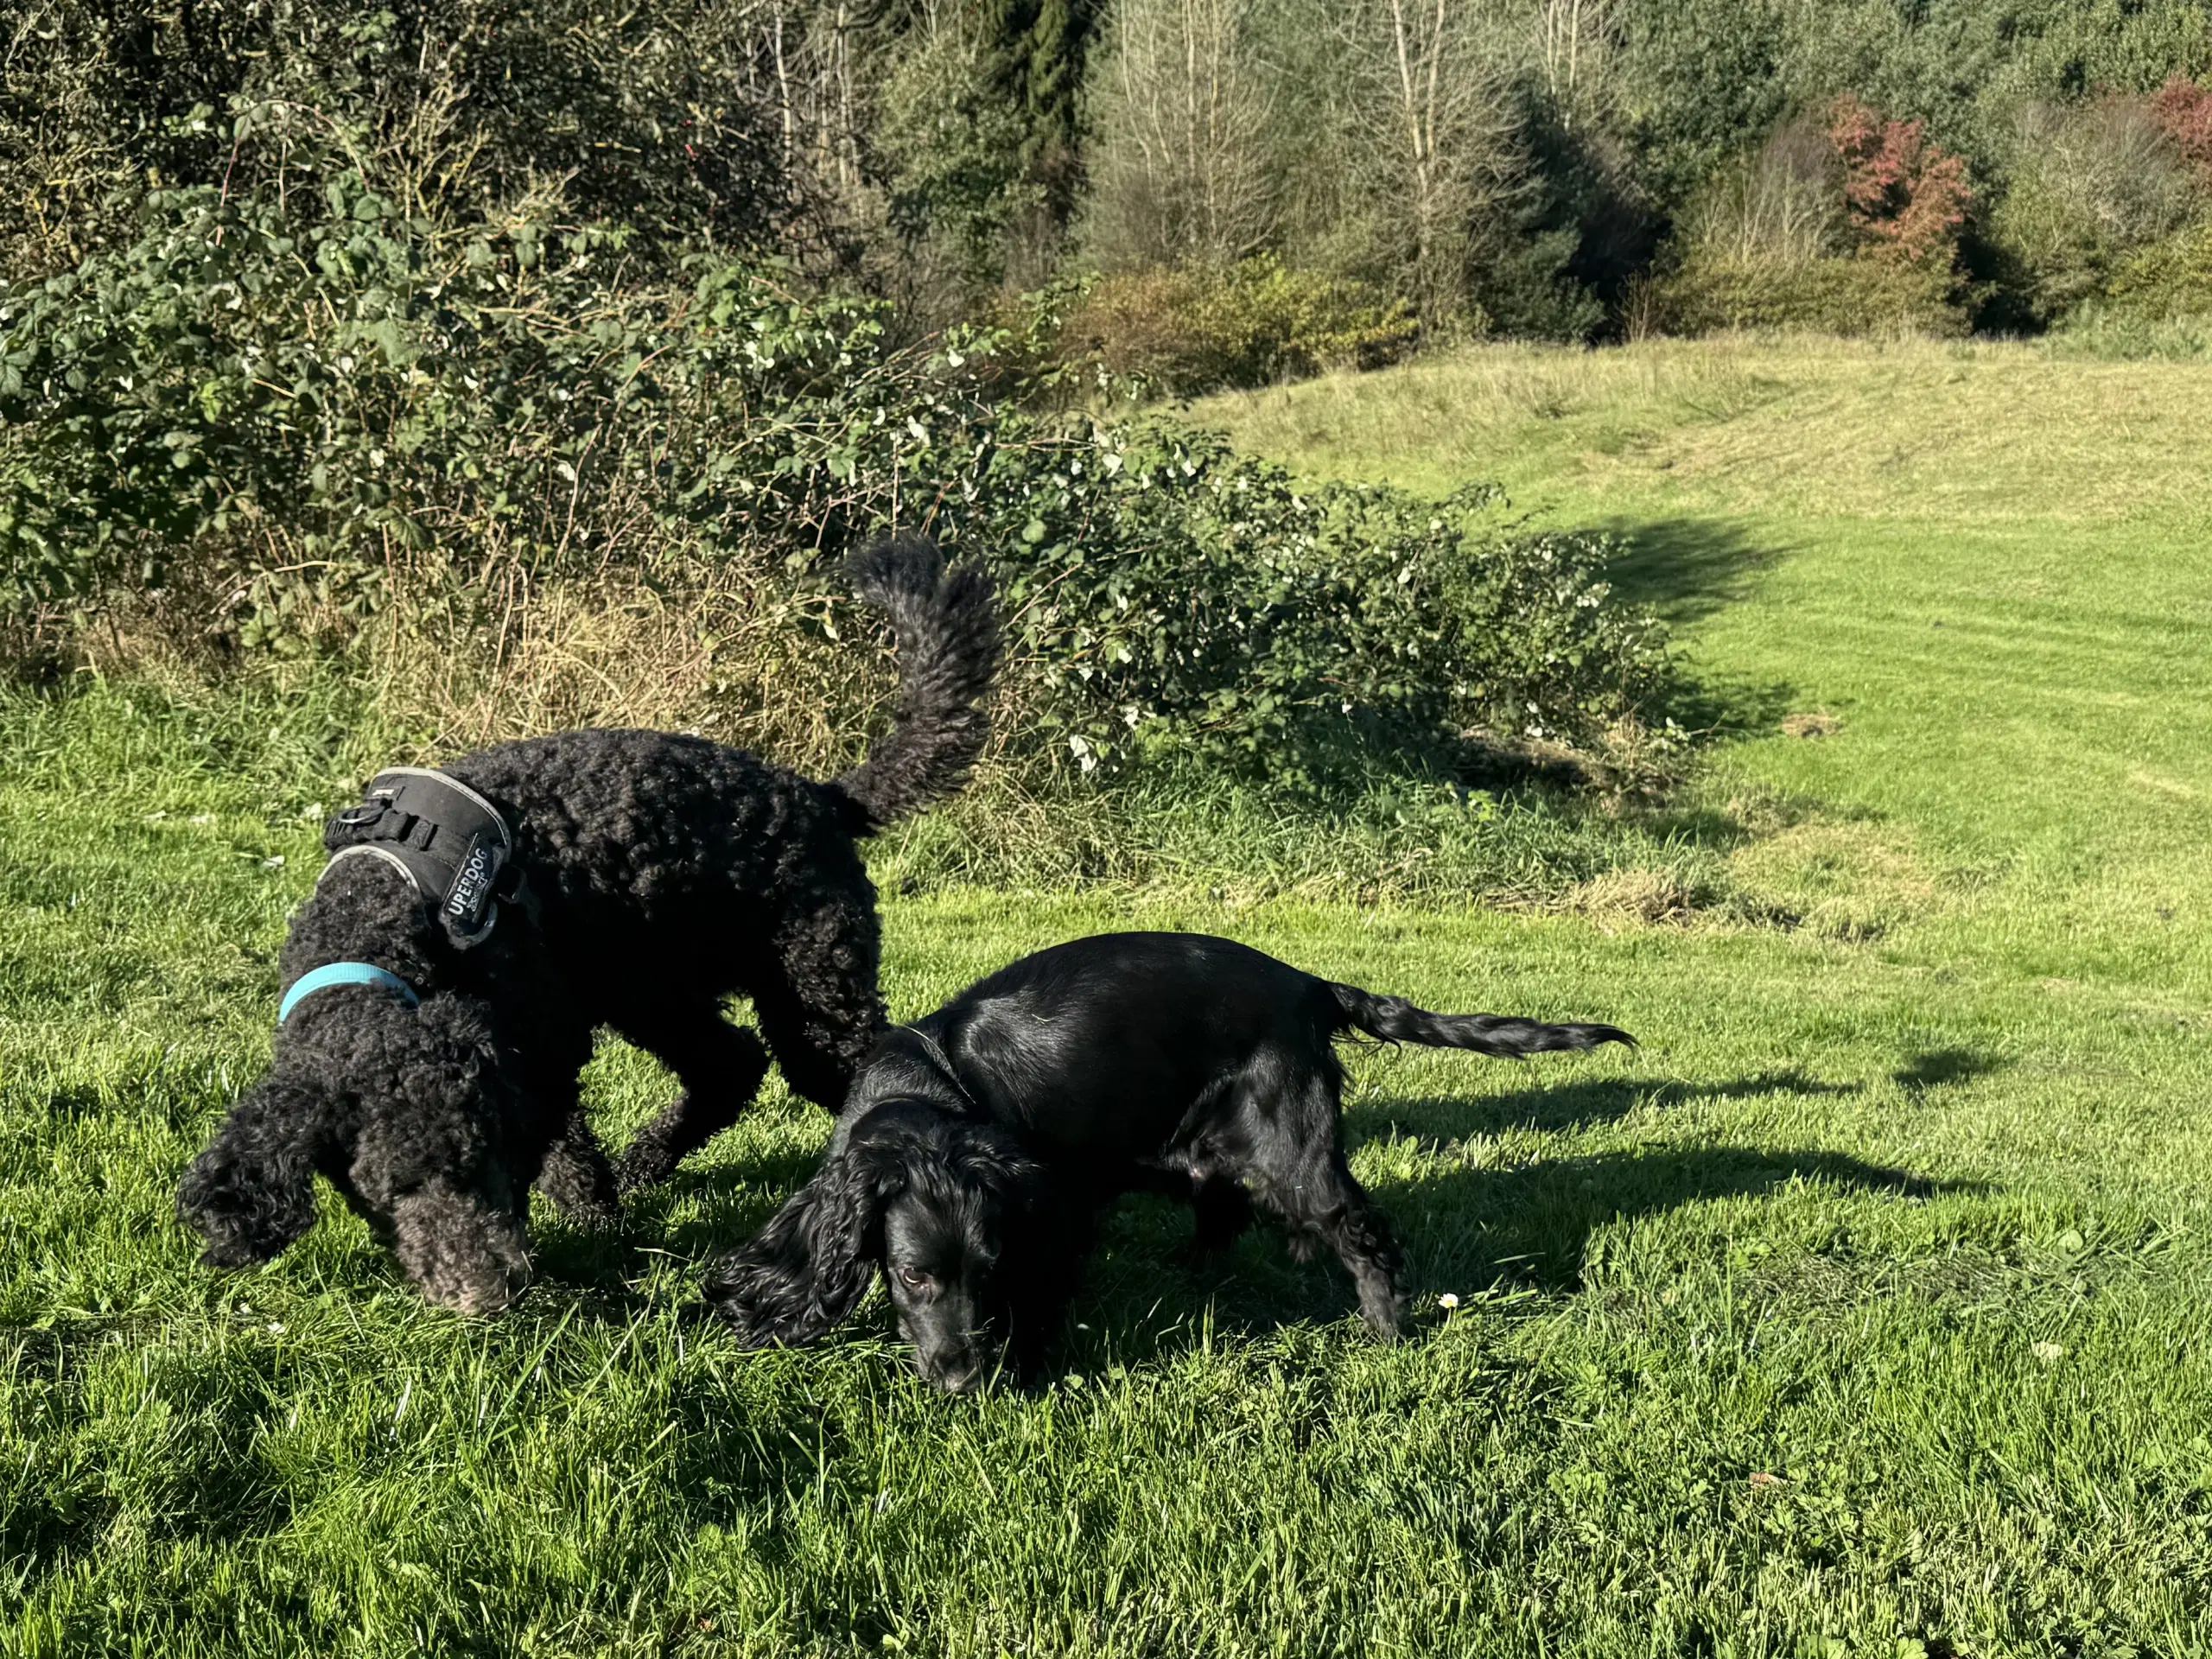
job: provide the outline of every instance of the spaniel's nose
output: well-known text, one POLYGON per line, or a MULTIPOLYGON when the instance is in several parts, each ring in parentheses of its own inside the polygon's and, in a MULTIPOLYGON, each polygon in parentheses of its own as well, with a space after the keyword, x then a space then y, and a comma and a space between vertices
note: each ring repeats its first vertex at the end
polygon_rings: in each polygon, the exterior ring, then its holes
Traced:
POLYGON ((922 1376, 934 1386, 946 1392, 963 1395, 974 1393, 981 1388, 983 1374, 980 1362, 970 1359, 964 1361, 936 1361, 922 1368, 922 1376))

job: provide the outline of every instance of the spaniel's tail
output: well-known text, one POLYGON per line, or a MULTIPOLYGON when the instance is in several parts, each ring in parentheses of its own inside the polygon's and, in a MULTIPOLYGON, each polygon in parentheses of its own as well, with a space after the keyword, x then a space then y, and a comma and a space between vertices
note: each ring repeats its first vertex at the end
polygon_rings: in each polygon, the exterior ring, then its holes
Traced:
POLYGON ((1343 1017, 1338 1029, 1350 1027, 1388 1041, 1472 1050, 1500 1058, 1519 1058, 1535 1052, 1589 1049, 1611 1041, 1635 1046, 1635 1038, 1611 1024, 1547 1024, 1514 1017, 1484 1014, 1441 1014, 1424 1010, 1402 998, 1373 995, 1357 987, 1332 983, 1328 987, 1343 1017))

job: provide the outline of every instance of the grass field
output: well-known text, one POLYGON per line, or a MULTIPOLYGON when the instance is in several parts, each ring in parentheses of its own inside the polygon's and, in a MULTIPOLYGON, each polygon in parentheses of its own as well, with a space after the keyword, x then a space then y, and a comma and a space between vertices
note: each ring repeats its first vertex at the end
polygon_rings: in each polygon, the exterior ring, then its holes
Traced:
MULTIPOLYGON (((1387 1052, 1355 1060, 1354 1163, 1398 1221, 1427 1296, 1412 1338, 1389 1350, 1360 1340, 1341 1276, 1253 1237, 1216 1274, 1184 1264, 1182 1216, 1133 1205, 1096 1266, 1055 1384, 960 1401, 925 1394, 872 1324, 814 1353, 748 1356, 686 1313, 702 1256, 757 1222, 802 1175, 827 1122, 777 1095, 609 1241, 541 1224, 542 1281, 506 1319, 477 1325, 423 1308, 337 1207, 306 1243, 257 1276, 203 1274, 168 1210, 175 1171, 265 1052, 283 916, 316 873, 315 820, 353 758, 344 706, 312 696, 222 703, 121 687, 0 707, 0 1650, 19 1652, 1801 1655, 2175 1655, 2212 1650, 2211 836, 2211 366, 2066 362, 2025 348, 1713 344, 1583 353, 1512 348, 1211 404, 1200 414, 1295 467, 1432 485, 1497 476, 1532 516, 1631 535, 1622 583, 1670 613, 1726 728, 1671 831, 1757 902, 1718 911, 1651 900, 1663 872, 1617 868, 1559 913, 955 891, 888 906, 890 1000, 908 1015, 1019 950, 1130 922, 1229 932, 1319 970, 1440 1006, 1618 1020, 1645 1039, 1637 1052, 1506 1066, 1462 1056, 1387 1052)), ((610 1123, 639 1122, 669 1084, 615 1047, 594 1077, 610 1123)))

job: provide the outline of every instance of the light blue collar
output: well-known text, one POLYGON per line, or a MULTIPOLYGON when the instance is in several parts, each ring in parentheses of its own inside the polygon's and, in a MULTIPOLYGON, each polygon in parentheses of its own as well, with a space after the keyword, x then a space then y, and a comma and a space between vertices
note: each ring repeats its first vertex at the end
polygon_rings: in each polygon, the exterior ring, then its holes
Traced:
POLYGON ((418 1005, 419 999, 415 990, 398 976, 380 967, 360 962, 338 962, 317 968, 296 980, 283 999, 277 1021, 282 1026, 300 1002, 317 992, 345 985, 377 986, 397 993, 410 1008, 418 1005))

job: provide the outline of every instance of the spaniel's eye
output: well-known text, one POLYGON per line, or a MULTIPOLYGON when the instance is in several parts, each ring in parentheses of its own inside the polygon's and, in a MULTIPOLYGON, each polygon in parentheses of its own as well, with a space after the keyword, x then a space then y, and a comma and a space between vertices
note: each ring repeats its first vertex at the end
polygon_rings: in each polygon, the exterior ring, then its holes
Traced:
POLYGON ((934 1282, 930 1276, 908 1265, 898 1264, 895 1270, 901 1283, 912 1291, 919 1292, 931 1288, 934 1282))

